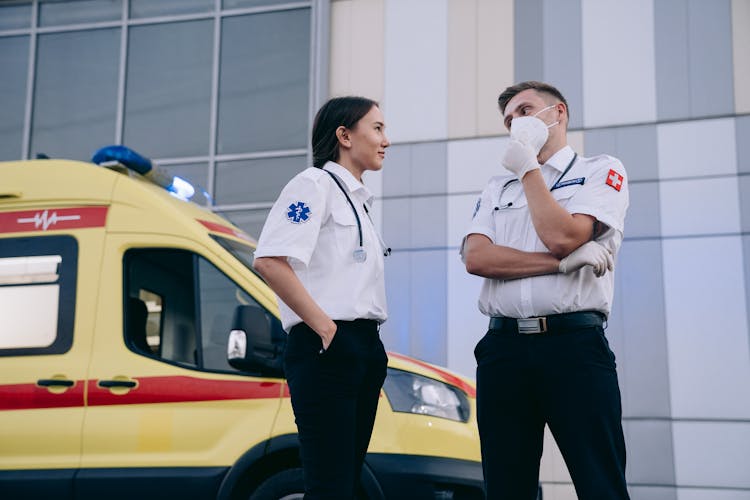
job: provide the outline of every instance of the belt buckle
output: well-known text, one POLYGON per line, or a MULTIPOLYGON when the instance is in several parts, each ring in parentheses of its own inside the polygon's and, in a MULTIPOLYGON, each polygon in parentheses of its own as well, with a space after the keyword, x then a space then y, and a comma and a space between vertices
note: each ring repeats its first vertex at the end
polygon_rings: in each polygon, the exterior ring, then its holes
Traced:
POLYGON ((522 334, 534 334, 543 333, 547 331, 547 317, 534 317, 532 318, 517 319, 518 332, 522 334))

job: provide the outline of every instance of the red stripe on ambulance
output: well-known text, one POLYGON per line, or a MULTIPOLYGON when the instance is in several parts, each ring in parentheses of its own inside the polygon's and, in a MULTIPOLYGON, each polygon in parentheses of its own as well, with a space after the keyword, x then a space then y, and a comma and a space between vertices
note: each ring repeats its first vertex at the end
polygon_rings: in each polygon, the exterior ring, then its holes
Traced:
POLYGON ((105 225, 108 206, 87 206, 85 207, 57 208, 8 212, 0 212, 0 233, 46 231, 100 227, 105 225))
POLYGON ((16 410, 33 409, 79 407, 84 406, 84 392, 85 381, 75 381, 73 386, 60 393, 53 393, 48 388, 33 384, 14 384, 0 385, 0 410, 16 410))
POLYGON ((92 381, 90 385, 87 399, 89 406, 132 404, 178 403, 189 402, 255 399, 273 399, 281 397, 283 382, 268 382, 225 380, 213 380, 182 376, 165 376, 163 377, 146 377, 134 378, 138 385, 123 394, 115 394, 108 388, 101 387, 92 381))
MULTIPOLYGON (((161 377, 145 377, 135 378, 136 386, 121 394, 117 394, 108 388, 98 386, 95 380, 88 381, 87 406, 171 403, 233 400, 275 399, 281 397, 289 397, 285 382, 275 381, 210 380, 184 376, 165 376, 161 377)), ((0 410, 14 410, 56 408, 83 407, 86 381, 76 381, 74 386, 62 393, 54 394, 46 388, 33 384, 14 384, 0 385, 0 410)))

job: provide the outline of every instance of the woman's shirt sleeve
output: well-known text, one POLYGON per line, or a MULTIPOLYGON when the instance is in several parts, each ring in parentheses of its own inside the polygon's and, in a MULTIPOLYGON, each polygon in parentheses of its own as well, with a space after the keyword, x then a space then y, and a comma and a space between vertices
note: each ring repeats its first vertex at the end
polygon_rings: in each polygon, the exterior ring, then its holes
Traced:
POLYGON ((258 241, 255 257, 282 257, 293 258, 307 266, 316 246, 322 225, 328 215, 326 183, 319 183, 320 176, 308 169, 295 177, 285 186, 269 213, 258 241))

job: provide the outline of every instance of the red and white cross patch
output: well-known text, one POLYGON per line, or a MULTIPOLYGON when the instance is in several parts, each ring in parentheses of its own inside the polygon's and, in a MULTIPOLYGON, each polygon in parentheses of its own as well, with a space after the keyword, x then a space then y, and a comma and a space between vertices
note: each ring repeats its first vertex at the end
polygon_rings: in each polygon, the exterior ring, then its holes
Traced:
POLYGON ((613 188, 617 191, 620 191, 623 183, 623 176, 614 170, 610 169, 606 180, 606 184, 613 188))

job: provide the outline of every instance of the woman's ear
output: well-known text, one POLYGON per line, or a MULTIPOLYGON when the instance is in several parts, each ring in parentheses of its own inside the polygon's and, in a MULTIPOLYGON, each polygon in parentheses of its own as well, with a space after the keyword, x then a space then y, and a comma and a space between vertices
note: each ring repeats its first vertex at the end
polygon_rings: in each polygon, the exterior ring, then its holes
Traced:
POLYGON ((351 147, 351 142, 348 129, 343 126, 339 126, 336 130, 336 134, 338 141, 340 145, 347 148, 351 147))

